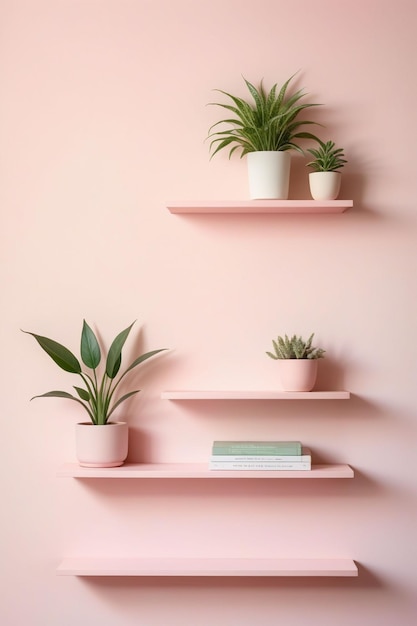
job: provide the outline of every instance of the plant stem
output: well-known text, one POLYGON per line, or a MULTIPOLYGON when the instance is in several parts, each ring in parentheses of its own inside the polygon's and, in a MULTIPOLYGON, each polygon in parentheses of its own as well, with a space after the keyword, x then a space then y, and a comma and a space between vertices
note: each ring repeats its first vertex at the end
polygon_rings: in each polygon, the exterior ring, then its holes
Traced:
POLYGON ((80 372, 80 376, 86 386, 90 396, 89 404, 91 408, 90 416, 94 424, 97 424, 97 403, 96 399, 97 395, 97 391, 93 381, 86 373, 80 372))

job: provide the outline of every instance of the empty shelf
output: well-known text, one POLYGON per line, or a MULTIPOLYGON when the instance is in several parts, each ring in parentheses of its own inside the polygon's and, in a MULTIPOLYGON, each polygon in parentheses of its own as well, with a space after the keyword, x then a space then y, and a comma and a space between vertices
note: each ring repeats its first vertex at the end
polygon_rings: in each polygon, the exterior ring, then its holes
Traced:
POLYGON ((268 390, 173 390, 171 391, 164 391, 160 394, 162 399, 177 400, 273 400, 327 400, 350 399, 350 392, 346 391, 321 391, 299 392, 291 392, 268 390))
POLYGON ((257 577, 334 576, 354 577, 358 575, 357 565, 350 559, 297 559, 257 558, 133 558, 69 557, 62 560, 57 570, 58 575, 89 576, 179 576, 222 577, 226 576, 241 577, 257 577))

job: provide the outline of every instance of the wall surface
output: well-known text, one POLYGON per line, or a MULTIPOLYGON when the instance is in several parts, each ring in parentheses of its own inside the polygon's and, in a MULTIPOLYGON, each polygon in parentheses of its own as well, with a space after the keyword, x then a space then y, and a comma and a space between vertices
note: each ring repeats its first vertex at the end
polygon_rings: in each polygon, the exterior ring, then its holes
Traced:
MULTIPOLYGON (((280 623, 290 626, 411 626, 416 623, 416 326, 416 84, 415 77, 417 6, 413 0, 365 0, 361 2, 244 0, 0 0, 0 174, 2 322, 1 326, 2 442, 1 590, 0 619, 2 626, 67 626, 94 624, 105 626, 263 626, 280 623), (55 476, 60 463, 74 460, 74 424, 85 416, 75 403, 55 399, 28 401, 32 396, 55 388, 70 391, 76 380, 58 369, 20 328, 52 337, 77 351, 83 317, 98 331, 107 346, 118 331, 137 320, 125 357, 160 346, 171 350, 133 375, 143 391, 120 412, 131 427, 130 461, 207 461, 213 439, 298 439, 311 447, 316 461, 350 463, 357 473, 353 481, 79 481, 55 476), (295 86, 306 88, 310 101, 324 103, 313 115, 326 126, 319 132, 344 147, 347 158, 341 196, 354 199, 354 208, 340 216, 187 217, 171 215, 166 208, 168 200, 247 200, 246 161, 220 154, 209 162, 207 132, 222 111, 206 104, 220 97, 215 88, 246 96, 243 79, 282 83, 296 71, 295 86), (73 554, 113 555, 346 557, 357 560, 358 579, 185 579, 82 579, 55 576, 60 558, 73 554), (320 371, 319 387, 351 390, 352 400, 323 402, 170 402, 159 397, 162 390, 183 388, 266 389, 278 386, 275 363, 264 355, 274 337, 283 333, 313 333, 327 354, 320 371)), ((306 158, 293 155, 290 198, 308 198, 306 158)))

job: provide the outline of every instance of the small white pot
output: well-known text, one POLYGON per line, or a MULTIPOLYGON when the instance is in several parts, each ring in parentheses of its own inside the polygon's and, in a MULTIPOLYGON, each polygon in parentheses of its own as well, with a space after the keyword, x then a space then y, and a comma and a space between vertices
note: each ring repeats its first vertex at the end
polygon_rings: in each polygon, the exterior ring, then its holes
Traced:
POLYGON ((282 387, 284 391, 311 391, 315 384, 317 376, 318 366, 318 359, 279 359, 278 361, 279 373, 282 387))
POLYGON ((116 467, 122 465, 127 457, 128 449, 128 424, 125 422, 110 422, 105 425, 95 425, 90 422, 76 424, 76 454, 80 465, 84 467, 116 467))
POLYGON ((250 199, 288 199, 291 159, 290 151, 260 151, 247 153, 247 159, 250 199))
POLYGON ((341 183, 341 172, 313 172, 309 174, 309 180, 310 192, 313 199, 318 200, 335 200, 339 195, 341 183))

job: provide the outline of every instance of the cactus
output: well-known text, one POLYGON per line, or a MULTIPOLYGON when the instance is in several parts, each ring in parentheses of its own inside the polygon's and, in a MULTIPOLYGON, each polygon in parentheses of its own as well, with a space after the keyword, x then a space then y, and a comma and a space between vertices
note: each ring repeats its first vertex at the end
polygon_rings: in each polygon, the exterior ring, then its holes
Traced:
POLYGON ((306 342, 299 336, 293 335, 290 339, 286 334, 284 337, 278 336, 277 340, 272 340, 274 352, 267 351, 266 354, 273 359, 316 359, 324 357, 325 350, 313 347, 312 344, 314 333, 313 333, 306 342))

